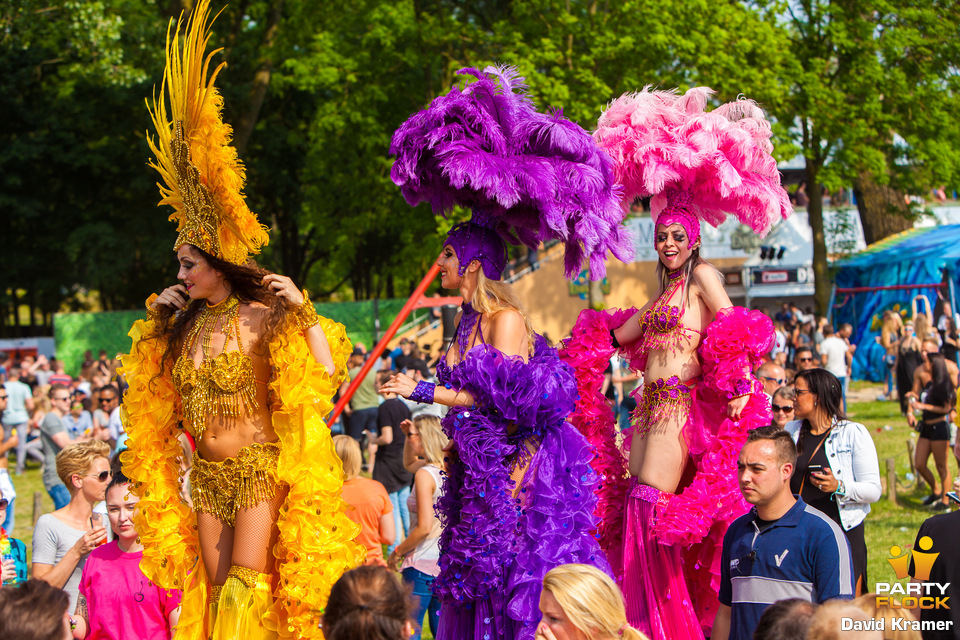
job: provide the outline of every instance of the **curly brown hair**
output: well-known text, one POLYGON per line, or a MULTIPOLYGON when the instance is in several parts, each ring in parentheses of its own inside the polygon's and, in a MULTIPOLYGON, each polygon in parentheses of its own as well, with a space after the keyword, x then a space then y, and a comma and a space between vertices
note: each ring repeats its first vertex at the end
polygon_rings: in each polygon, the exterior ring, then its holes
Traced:
MULTIPOLYGON (((260 303, 268 307, 270 311, 262 326, 259 338, 264 345, 269 344, 277 335, 286 322, 288 311, 284 301, 263 285, 263 278, 272 272, 259 267, 253 259, 248 260, 244 265, 238 265, 221 260, 193 245, 188 245, 207 262, 216 271, 220 273, 228 284, 233 294, 237 295, 241 303, 260 303)), ((157 313, 158 320, 155 324, 154 332, 146 336, 147 340, 159 340, 167 344, 162 361, 164 371, 171 367, 175 356, 180 353, 184 342, 197 317, 206 304, 206 300, 192 300, 185 309, 179 311, 169 306, 162 306, 157 313)))

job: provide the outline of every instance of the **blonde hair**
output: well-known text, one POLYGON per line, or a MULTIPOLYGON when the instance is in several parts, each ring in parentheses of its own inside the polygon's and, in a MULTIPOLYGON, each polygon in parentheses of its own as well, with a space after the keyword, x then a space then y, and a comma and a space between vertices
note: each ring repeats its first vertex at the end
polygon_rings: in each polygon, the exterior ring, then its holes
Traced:
POLYGON ((627 623, 624 603, 622 593, 613 580, 600 570, 592 566, 581 564, 565 564, 550 570, 543 579, 543 590, 551 593, 557 601, 570 621, 579 631, 596 640, 606 640, 612 638, 631 640, 647 640, 646 636, 627 623))
POLYGON ((362 459, 360 447, 356 440, 350 436, 342 435, 338 435, 333 438, 333 442, 336 453, 342 462, 343 466, 344 480, 350 480, 360 475, 362 459))
POLYGON ((413 419, 413 423, 417 428, 419 432, 425 458, 428 463, 438 464, 442 462, 444 458, 444 454, 443 449, 448 445, 448 439, 442 430, 440 420, 437 416, 428 414, 422 414, 417 416, 413 419))
POLYGON ((510 285, 498 280, 492 280, 486 277, 482 268, 477 270, 477 285, 470 302, 474 309, 481 314, 495 314, 504 310, 513 310, 519 313, 523 319, 528 337, 528 350, 532 352, 535 332, 530 320, 519 300, 514 293, 510 285))
POLYGON ((843 600, 829 600, 818 607, 811 620, 807 635, 807 640, 854 640, 858 638, 866 638, 871 636, 870 632, 860 631, 842 631, 841 620, 847 618, 858 621, 868 621, 868 615, 860 608, 854 605, 851 601, 843 600))
POLYGON ((108 444, 100 440, 92 440, 68 445, 57 454, 55 459, 57 475, 72 495, 77 491, 71 480, 73 475, 83 475, 87 474, 96 458, 104 458, 109 462, 111 449, 108 444))
POLYGON ((877 593, 867 593, 853 600, 852 604, 862 610, 869 618, 885 620, 884 640, 922 640, 922 635, 919 630, 894 628, 891 621, 895 618, 905 618, 912 621, 917 619, 913 611, 909 609, 899 608, 894 609, 889 605, 877 606, 877 593))

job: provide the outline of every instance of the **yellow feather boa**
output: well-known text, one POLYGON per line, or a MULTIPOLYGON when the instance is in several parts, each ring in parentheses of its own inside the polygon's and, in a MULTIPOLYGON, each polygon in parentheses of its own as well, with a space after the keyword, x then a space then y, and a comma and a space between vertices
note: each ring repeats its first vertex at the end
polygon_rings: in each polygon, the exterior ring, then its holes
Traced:
MULTIPOLYGON (((332 409, 332 398, 346 374, 346 359, 352 348, 343 326, 321 316, 320 323, 330 346, 336 369, 332 377, 314 359, 303 335, 291 320, 268 346, 274 374, 269 388, 276 402, 271 419, 281 445, 277 476, 291 487, 278 519, 279 541, 273 551, 278 562, 280 578, 275 590, 275 606, 264 622, 283 638, 323 638, 319 623, 330 589, 343 572, 364 562, 365 549, 354 541, 360 528, 347 517, 341 495, 343 472, 323 417, 332 409)), ((134 493, 141 497, 134 519, 145 551, 140 565, 145 575, 161 588, 185 590, 176 639, 207 639, 207 577, 200 557, 195 516, 180 499, 180 451, 177 409, 180 403, 168 371, 159 376, 165 345, 145 337, 154 331, 153 319, 136 321, 129 334, 133 341, 131 352, 122 358, 122 372, 129 385, 122 408, 123 423, 128 436, 128 451, 121 455, 125 473, 135 484, 134 493)))

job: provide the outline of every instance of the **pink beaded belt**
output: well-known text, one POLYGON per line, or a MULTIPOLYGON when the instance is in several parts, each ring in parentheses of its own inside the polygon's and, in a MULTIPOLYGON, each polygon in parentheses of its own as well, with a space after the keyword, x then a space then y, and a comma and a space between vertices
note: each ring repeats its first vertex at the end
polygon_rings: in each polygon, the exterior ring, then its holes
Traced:
POLYGON ((655 505, 661 508, 665 508, 674 494, 667 493, 648 485, 640 483, 636 477, 632 477, 631 480, 632 487, 630 496, 655 505))
POLYGON ((637 428, 637 432, 640 437, 646 436, 654 425, 661 424, 671 420, 685 420, 689 412, 691 403, 690 394, 696 379, 682 383, 676 375, 666 379, 659 379, 645 383, 642 388, 642 394, 638 400, 638 404, 633 415, 633 425, 637 428))

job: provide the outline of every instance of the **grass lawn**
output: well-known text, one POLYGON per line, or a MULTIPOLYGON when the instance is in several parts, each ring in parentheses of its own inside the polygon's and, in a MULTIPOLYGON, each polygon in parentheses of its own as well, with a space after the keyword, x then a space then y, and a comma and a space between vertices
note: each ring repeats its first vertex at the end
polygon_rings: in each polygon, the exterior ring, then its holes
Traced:
MULTIPOLYGON (((864 424, 873 436, 877 449, 885 491, 867 518, 865 534, 869 555, 868 574, 869 586, 872 591, 876 582, 895 582, 895 574, 887 562, 890 548, 895 545, 911 549, 921 523, 933 513, 920 503, 929 493, 929 487, 922 491, 917 488, 916 481, 906 479, 910 469, 907 440, 915 440, 915 432, 907 426, 905 419, 900 416, 898 402, 863 401, 850 403, 851 419, 864 424), (887 500, 885 460, 889 458, 894 459, 897 473, 897 504, 887 500)), ((31 465, 21 476, 13 477, 18 494, 16 502, 16 520, 13 536, 24 541, 27 547, 29 562, 31 554, 34 494, 41 493, 42 513, 52 511, 53 505, 43 486, 39 468, 31 465)), ((861 396, 876 397, 881 391, 880 385, 854 383, 853 387, 861 396)), ((952 478, 957 474, 956 459, 950 454, 949 462, 952 478)), ((432 638, 428 628, 424 630, 424 639, 432 638)), ((932 458, 929 465, 933 468, 932 458)))

